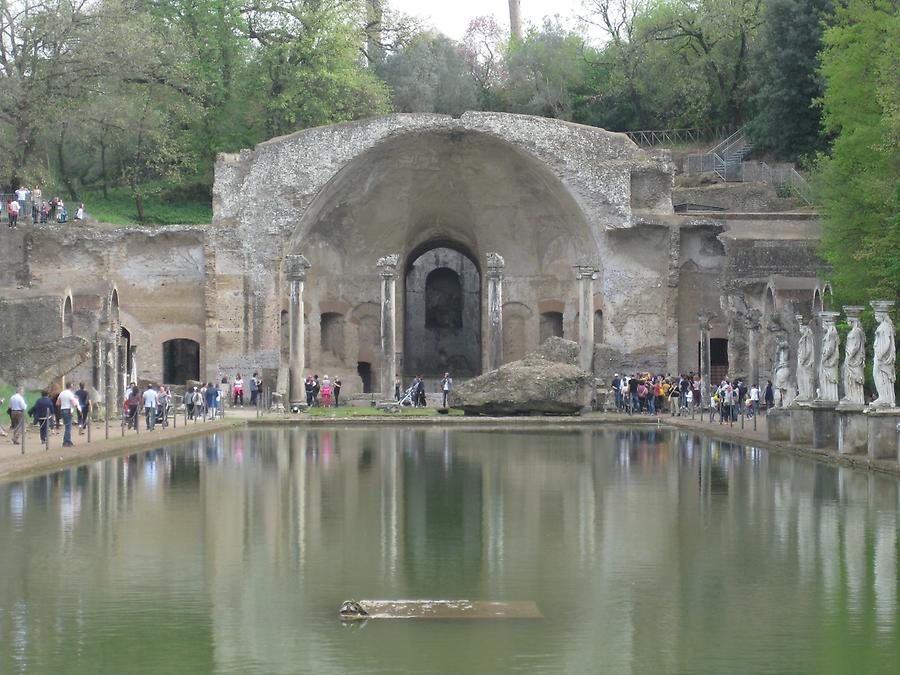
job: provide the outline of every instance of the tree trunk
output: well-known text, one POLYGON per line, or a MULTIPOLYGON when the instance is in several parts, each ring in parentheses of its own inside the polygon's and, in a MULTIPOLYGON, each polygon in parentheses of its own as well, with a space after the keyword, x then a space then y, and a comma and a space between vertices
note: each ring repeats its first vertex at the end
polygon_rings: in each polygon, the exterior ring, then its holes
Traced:
POLYGON ((374 65, 380 63, 384 58, 384 52, 382 31, 383 11, 383 0, 366 0, 366 11, 367 15, 366 24, 366 53, 367 59, 370 65, 374 65))
POLYGON ((521 6, 521 0, 509 0, 510 29, 511 37, 516 40, 521 40, 523 36, 522 31, 521 6))
POLYGON ((142 195, 139 191, 134 193, 135 204, 137 212, 138 218, 139 223, 144 224, 145 220, 143 205, 143 200, 142 195))

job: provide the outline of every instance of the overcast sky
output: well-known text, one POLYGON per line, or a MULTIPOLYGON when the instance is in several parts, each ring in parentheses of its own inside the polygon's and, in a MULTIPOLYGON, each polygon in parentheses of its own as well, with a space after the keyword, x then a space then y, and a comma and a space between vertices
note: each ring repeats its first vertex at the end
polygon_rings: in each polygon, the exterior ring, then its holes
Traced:
MULTIPOLYGON (((455 39, 461 39, 469 23, 474 17, 493 14, 502 25, 508 27, 508 0, 411 0, 389 0, 390 6, 405 13, 422 17, 443 33, 455 39)), ((581 10, 582 0, 521 0, 523 23, 528 24, 541 25, 544 16, 560 15, 566 22, 581 10)))

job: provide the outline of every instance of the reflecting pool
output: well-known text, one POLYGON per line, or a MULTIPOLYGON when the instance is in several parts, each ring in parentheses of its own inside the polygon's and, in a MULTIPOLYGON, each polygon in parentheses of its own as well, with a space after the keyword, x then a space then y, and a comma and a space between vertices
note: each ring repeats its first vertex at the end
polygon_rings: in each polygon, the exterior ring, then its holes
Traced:
POLYGON ((0 486, 0 672, 155 673, 501 673, 756 673, 771 672, 900 673, 897 558, 900 480, 717 441, 682 431, 602 428, 527 429, 360 427, 260 429, 231 432, 0 486), (336 616, 340 602, 350 598, 408 599, 535 600, 545 618, 537 621, 374 621, 344 626, 336 616))

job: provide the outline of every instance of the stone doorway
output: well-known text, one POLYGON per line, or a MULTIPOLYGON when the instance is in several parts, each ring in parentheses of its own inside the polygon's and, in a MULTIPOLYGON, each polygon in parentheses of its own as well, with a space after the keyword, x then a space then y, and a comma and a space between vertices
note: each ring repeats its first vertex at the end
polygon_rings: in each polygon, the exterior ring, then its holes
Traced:
POLYGON ((188 380, 199 380, 200 372, 200 346, 198 342, 188 339, 172 339, 163 343, 163 382, 167 384, 182 385, 188 380))
POLYGON ((410 258, 405 277, 404 356, 404 373, 409 376, 419 373, 429 377, 439 377, 447 370, 455 376, 472 376, 481 374, 481 276, 475 261, 467 254, 445 245, 438 245, 410 258))

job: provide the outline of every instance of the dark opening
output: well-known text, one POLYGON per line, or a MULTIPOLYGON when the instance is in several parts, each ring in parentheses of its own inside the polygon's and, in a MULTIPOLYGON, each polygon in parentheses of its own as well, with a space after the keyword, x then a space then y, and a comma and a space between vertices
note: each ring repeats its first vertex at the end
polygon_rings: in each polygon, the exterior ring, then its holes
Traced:
POLYGON ((280 314, 280 349, 282 358, 286 360, 289 356, 290 346, 290 335, 289 314, 287 310, 282 310, 280 314))
POLYGON ((594 313, 594 340, 595 344, 603 343, 603 317, 602 310, 596 310, 594 313))
POLYGON ((371 364, 367 362, 358 362, 357 367, 357 372, 362 381, 363 393, 372 393, 372 371, 371 364))
POLYGON ((63 337, 73 336, 74 332, 74 320, 72 303, 71 298, 66 297, 64 304, 63 322, 62 333, 63 337))
POLYGON ((325 313, 321 315, 320 324, 320 330, 321 348, 323 352, 329 352, 339 359, 344 359, 344 319, 342 314, 336 313, 325 313))
POLYGON ((198 342, 187 339, 173 339, 163 343, 163 383, 182 385, 188 380, 199 380, 200 368, 200 346, 198 342))
POLYGON ((722 381, 728 373, 729 362, 728 359, 728 340, 724 338, 712 338, 710 341, 710 363, 711 379, 712 383, 718 383, 722 381))
POLYGON ((448 268, 437 268, 427 275, 425 292, 426 328, 438 330, 462 328, 462 307, 463 303, 462 290, 459 274, 448 268))
POLYGON ((562 313, 556 312, 545 312, 540 314, 540 343, 553 336, 559 337, 563 337, 563 317, 562 313))

